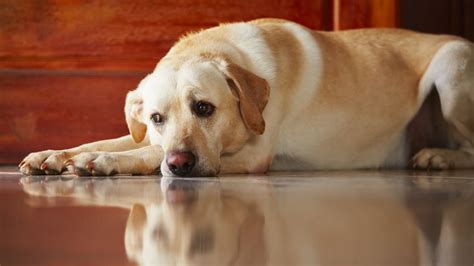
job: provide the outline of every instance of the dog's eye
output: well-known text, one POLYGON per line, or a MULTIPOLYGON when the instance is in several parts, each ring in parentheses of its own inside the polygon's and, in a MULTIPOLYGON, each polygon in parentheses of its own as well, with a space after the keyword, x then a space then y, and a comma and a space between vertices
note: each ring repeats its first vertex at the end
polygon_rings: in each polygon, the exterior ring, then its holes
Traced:
POLYGON ((193 108, 194 112, 200 117, 209 117, 214 112, 215 108, 212 104, 203 101, 199 101, 195 103, 194 102, 193 108))
POLYGON ((155 113, 150 116, 151 121, 155 124, 158 125, 159 125, 163 123, 163 118, 159 113, 155 113))

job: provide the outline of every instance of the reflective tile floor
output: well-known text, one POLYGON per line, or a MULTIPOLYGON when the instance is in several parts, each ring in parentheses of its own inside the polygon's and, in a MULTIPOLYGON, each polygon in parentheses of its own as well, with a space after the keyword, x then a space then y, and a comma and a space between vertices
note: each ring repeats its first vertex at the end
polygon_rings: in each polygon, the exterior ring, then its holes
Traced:
POLYGON ((0 171, 0 265, 132 265, 136 263, 152 265, 399 265, 474 265, 474 171, 437 172, 371 171, 297 173, 275 173, 270 176, 237 176, 205 179, 201 178, 177 179, 153 177, 85 178, 45 176, 22 177, 15 168, 3 167, 0 171))

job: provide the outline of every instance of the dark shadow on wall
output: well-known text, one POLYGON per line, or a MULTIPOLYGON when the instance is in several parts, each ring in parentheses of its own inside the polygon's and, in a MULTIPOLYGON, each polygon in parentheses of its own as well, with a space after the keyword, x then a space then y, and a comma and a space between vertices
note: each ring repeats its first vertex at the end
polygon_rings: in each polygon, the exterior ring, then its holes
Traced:
POLYGON ((411 29, 424 32, 435 33, 441 33, 452 34, 464 37, 474 42, 474 1, 470 0, 399 0, 399 16, 400 27, 411 29))

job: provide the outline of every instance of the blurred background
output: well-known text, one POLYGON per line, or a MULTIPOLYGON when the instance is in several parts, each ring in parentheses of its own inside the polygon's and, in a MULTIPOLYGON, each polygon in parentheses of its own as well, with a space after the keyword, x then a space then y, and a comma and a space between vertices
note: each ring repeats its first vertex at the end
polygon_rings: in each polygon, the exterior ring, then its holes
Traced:
POLYGON ((457 34, 474 41, 474 1, 464 0, 272 0, 235 1, 231 0, 185 0, 131 1, 105 0, 101 1, 81 0, 0 0, 0 164, 17 163, 29 152, 46 149, 62 149, 97 140, 122 136, 128 133, 124 119, 123 108, 126 92, 135 88, 141 78, 151 71, 157 62, 183 33, 217 25, 221 22, 242 21, 265 17, 289 19, 316 30, 339 30, 366 27, 401 27, 425 32, 457 34))

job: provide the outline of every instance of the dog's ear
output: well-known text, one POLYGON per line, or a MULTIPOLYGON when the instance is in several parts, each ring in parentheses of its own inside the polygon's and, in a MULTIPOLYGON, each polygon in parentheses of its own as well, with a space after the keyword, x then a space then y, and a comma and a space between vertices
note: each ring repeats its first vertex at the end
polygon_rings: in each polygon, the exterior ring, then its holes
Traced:
POLYGON ((147 216, 145 207, 141 204, 134 204, 131 210, 126 224, 125 237, 125 246, 126 252, 128 257, 136 261, 140 261, 139 255, 143 248, 143 233, 147 220, 147 216))
POLYGON ((266 80, 245 69, 234 63, 225 62, 222 70, 227 77, 227 81, 229 86, 235 95, 238 97, 239 101, 240 112, 244 122, 248 129, 254 133, 259 135, 264 133, 265 127, 265 122, 262 113, 268 101, 270 90, 269 86, 266 80))
MULTIPOLYGON (((131 135, 136 143, 142 142, 146 135, 147 127, 144 122, 143 115, 143 100, 138 89, 134 90, 135 91, 130 91, 127 95, 125 105, 125 113, 127 125, 131 135)), ((149 77, 147 77, 140 82, 139 87, 144 85, 149 77)))

